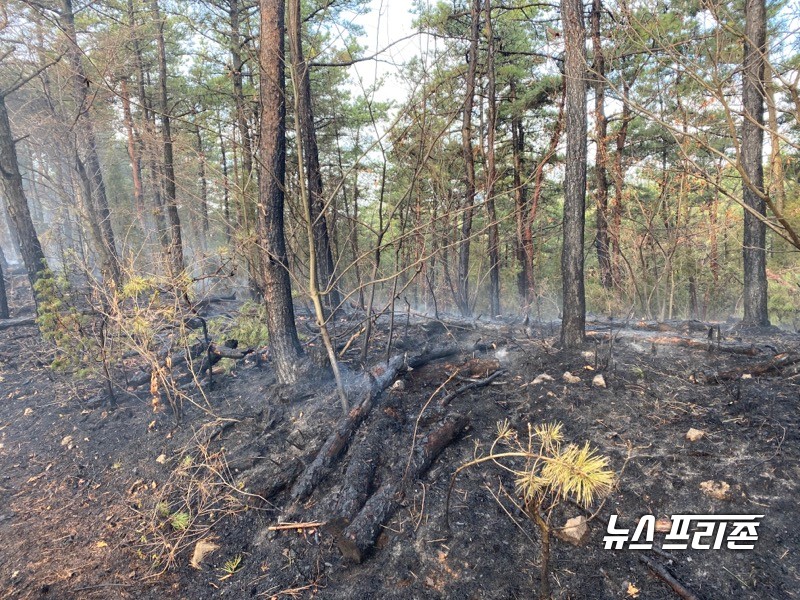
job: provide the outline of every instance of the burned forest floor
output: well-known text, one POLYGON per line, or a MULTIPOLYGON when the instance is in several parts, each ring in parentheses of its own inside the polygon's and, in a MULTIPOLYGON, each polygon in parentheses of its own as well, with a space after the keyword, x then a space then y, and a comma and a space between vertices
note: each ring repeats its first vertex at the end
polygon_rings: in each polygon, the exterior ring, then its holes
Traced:
MULTIPOLYGON (((393 331, 390 355, 406 357, 386 364, 389 322, 379 319, 364 376, 357 342, 345 351, 342 366, 352 413, 345 419, 332 379, 308 377, 296 386, 277 385, 269 361, 241 360, 231 372, 216 374, 213 388, 183 403, 180 424, 168 406, 154 414, 148 389, 118 395, 116 407, 96 401, 102 383, 51 371, 52 350, 31 324, 0 331, 0 598, 106 599, 303 598, 535 598, 540 588, 538 530, 519 509, 514 477, 490 462, 467 468, 456 477, 446 518, 448 489, 457 467, 487 453, 503 421, 526 437, 529 425, 561 421, 567 441, 595 446, 619 475, 615 488, 589 520, 589 536, 578 546, 556 539, 552 543, 550 578, 553 598, 619 598, 668 599, 680 597, 639 558, 645 556, 703 599, 800 599, 800 395, 800 336, 785 332, 736 330, 722 323, 712 335, 698 323, 648 324, 593 322, 583 350, 560 351, 556 324, 434 322, 401 318, 393 331), (754 550, 658 550, 664 534, 656 534, 656 551, 604 550, 605 523, 612 514, 627 528, 650 513, 660 520, 678 514, 764 514, 754 550), (694 442, 686 439, 690 428, 703 433, 694 442), (411 357, 422 357, 415 368, 404 368, 411 357)), ((553 515, 554 525, 595 512, 564 501, 553 515)))

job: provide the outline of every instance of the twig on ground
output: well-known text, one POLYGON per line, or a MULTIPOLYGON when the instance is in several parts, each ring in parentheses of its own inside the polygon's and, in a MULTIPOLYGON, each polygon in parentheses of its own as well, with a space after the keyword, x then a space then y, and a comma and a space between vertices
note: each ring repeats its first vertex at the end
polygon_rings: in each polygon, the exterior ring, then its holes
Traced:
POLYGON ((487 386, 495 379, 501 375, 507 372, 503 369, 499 369, 487 377, 461 386, 443 398, 439 402, 440 407, 446 406, 457 396, 467 391, 487 386))
POLYGON ((701 600, 699 596, 693 591, 687 587, 673 576, 664 566, 651 559, 645 555, 639 555, 639 560, 648 567, 651 571, 668 584, 673 591, 679 596, 685 600, 701 600))
POLYGON ((268 531, 274 531, 289 530, 302 529, 319 528, 325 524, 322 522, 314 521, 312 522, 295 522, 281 523, 267 527, 268 531))

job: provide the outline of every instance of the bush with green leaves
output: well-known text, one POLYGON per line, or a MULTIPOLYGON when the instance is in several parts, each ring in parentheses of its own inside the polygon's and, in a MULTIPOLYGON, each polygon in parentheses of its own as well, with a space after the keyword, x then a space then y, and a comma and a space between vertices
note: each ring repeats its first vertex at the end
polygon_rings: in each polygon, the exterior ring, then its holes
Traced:
POLYGON ((62 274, 57 275, 48 269, 43 271, 34 288, 37 300, 37 322, 43 339, 52 342, 55 347, 55 356, 51 365, 56 370, 71 372, 79 376, 86 376, 96 367, 99 350, 96 338, 89 333, 92 326, 90 314, 79 309, 77 297, 73 293, 66 277, 62 274))

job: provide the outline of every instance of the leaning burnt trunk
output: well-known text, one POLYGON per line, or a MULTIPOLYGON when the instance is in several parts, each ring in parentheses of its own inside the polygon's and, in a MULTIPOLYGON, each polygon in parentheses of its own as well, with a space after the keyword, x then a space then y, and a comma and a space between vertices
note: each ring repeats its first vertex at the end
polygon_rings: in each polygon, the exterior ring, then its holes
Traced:
POLYGON ((414 445, 412 457, 405 471, 401 464, 367 501, 355 517, 337 538, 337 545, 344 556, 353 561, 360 563, 373 546, 387 521, 405 499, 415 481, 425 474, 442 451, 465 431, 471 420, 467 417, 453 412, 438 422, 414 445))
POLYGON ((323 192, 323 182, 312 105, 309 66, 304 56, 302 44, 301 29, 302 24, 300 0, 291 0, 289 4, 289 40, 297 97, 296 102, 301 133, 304 168, 307 180, 308 199, 314 234, 317 280, 325 301, 327 312, 332 313, 342 301, 334 280, 334 264, 326 216, 326 204, 323 192))
POLYGON ((94 128, 89 112, 87 93, 89 82, 84 69, 81 52, 77 41, 72 0, 62 0, 59 22, 64 33, 67 37, 67 48, 66 52, 71 68, 71 79, 77 111, 76 124, 80 124, 79 135, 85 148, 85 157, 82 162, 91 185, 90 197, 85 198, 86 208, 90 212, 89 216, 95 223, 97 251, 102 258, 104 273, 117 283, 121 281, 120 261, 118 256, 106 189, 102 173, 94 128))
POLYGON ((13 136, 10 126, 5 100, 5 94, 0 91, 0 179, 15 239, 18 241, 20 253, 24 262, 29 280, 36 296, 36 285, 47 265, 40 241, 32 220, 27 199, 25 195, 13 136))

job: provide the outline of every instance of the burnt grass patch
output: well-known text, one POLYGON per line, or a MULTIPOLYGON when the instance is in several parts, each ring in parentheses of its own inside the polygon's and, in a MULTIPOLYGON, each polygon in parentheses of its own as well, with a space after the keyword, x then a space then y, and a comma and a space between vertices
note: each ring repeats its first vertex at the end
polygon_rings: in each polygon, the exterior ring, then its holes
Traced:
MULTIPOLYGON (((0 332, 0 599, 15 598, 533 598, 539 590, 539 538, 536 528, 515 505, 514 478, 489 464, 463 471, 454 482, 447 528, 445 511, 448 488, 456 468, 488 449, 502 420, 526 435, 528 423, 562 422, 567 440, 596 446, 622 476, 591 522, 588 540, 579 547, 554 539, 550 561, 553 598, 626 598, 666 599, 679 597, 638 558, 644 551, 604 550, 605 520, 614 513, 628 527, 644 514, 764 514, 754 550, 644 552, 702 598, 783 599, 800 597, 799 521, 800 437, 798 410, 800 379, 791 368, 748 377, 747 370, 779 352, 800 352, 799 336, 778 332, 738 332, 739 341, 763 350, 752 356, 650 341, 646 333, 624 330, 573 353, 558 350, 556 328, 492 324, 437 330, 414 324, 395 338, 394 354, 458 342, 460 351, 402 373, 373 402, 371 409, 306 497, 293 499, 293 487, 342 418, 332 381, 305 381, 291 388, 275 384, 269 364, 242 363, 194 405, 186 404, 180 425, 168 409, 154 415, 147 395, 127 394, 114 409, 91 402, 101 384, 50 371, 48 349, 31 326, 0 332), (358 560, 342 550, 351 514, 379 491, 388 489, 389 513, 358 560), (460 425, 421 469, 422 449, 455 414, 460 425), (486 385, 463 391, 442 408, 438 399, 500 368, 505 372, 486 385), (700 483, 712 480, 731 486, 722 499, 704 493, 700 483), (192 567, 200 539, 215 546, 192 567), (746 376, 715 382, 713 374, 738 369, 746 376), (694 443, 685 438, 690 427, 706 434, 694 443), (567 370, 580 381, 565 383, 567 370), (591 383, 601 373, 606 387, 591 383), (553 380, 533 383, 544 372, 553 380)), ((364 396, 355 348, 344 355, 345 378, 354 384, 351 406, 364 396)), ((381 363, 389 331, 379 326, 369 364, 381 363)), ((553 519, 557 525, 586 512, 564 502, 553 519)), ((706 340, 703 330, 688 336, 706 340)))

